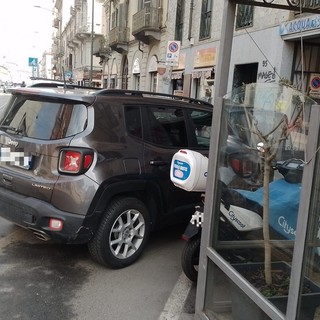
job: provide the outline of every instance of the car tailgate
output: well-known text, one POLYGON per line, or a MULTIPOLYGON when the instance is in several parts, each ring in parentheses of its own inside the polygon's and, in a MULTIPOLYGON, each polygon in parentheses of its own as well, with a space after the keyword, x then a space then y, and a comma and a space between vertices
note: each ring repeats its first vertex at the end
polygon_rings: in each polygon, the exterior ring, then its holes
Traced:
POLYGON ((29 139, 25 138, 11 137, 5 133, 0 133, 0 149, 1 153, 0 164, 0 186, 21 194, 37 198, 45 201, 50 202, 51 197, 54 186, 58 178, 57 172, 58 154, 60 148, 69 144, 68 138, 63 141, 59 141, 59 144, 50 142, 40 144, 32 143, 29 139))

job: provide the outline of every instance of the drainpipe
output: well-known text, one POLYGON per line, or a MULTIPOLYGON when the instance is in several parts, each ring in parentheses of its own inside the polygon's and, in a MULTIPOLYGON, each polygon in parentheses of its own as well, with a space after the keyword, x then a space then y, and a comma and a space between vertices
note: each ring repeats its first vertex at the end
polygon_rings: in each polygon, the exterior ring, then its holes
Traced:
POLYGON ((190 7, 189 25, 188 36, 188 40, 191 41, 192 35, 191 36, 192 31, 193 19, 194 1, 195 0, 191 0, 190 7))
POLYGON ((141 41, 139 41, 139 43, 138 47, 139 51, 143 53, 144 52, 141 48, 141 41))

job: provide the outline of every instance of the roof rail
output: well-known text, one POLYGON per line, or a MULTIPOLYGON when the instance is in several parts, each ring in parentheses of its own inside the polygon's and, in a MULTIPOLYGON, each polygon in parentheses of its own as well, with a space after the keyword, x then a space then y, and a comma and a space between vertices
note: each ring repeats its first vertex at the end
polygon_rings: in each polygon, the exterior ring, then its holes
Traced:
POLYGON ((99 91, 95 92, 95 95, 100 95, 121 96, 153 96, 170 98, 176 100, 182 100, 191 103, 206 105, 213 105, 208 102, 201 100, 188 97, 169 94, 163 93, 144 91, 133 90, 115 89, 100 89, 99 91))
POLYGON ((97 90, 101 90, 101 88, 95 87, 86 86, 71 84, 60 82, 38 82, 40 83, 35 83, 31 85, 27 86, 29 87, 38 88, 57 88, 61 87, 69 89, 86 89, 97 90))

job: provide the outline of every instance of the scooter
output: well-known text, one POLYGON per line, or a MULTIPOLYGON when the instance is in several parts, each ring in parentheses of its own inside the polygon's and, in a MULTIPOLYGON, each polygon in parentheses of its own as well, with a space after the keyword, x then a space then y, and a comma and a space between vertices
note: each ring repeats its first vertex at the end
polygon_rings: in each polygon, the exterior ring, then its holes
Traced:
MULTIPOLYGON (((304 162, 297 159, 292 159, 284 161, 278 161, 272 168, 278 171, 284 178, 274 180, 270 184, 270 215, 269 219, 270 226, 274 234, 279 238, 293 240, 295 237, 295 232, 301 184, 304 162)), ((221 180, 221 187, 220 217, 219 234, 218 238, 221 240, 244 240, 251 231, 262 231, 262 212, 263 188, 261 187, 254 191, 229 189, 221 180)), ((183 149, 176 153, 172 160, 170 174, 171 181, 177 186, 188 191, 193 191, 204 192, 206 183, 208 160, 206 157, 197 152, 183 149)), ((182 268, 187 277, 193 282, 197 282, 200 249, 201 235, 203 220, 203 206, 197 206, 195 211, 182 237, 186 242, 182 252, 181 261, 182 268)), ((252 259, 252 251, 246 250, 243 255, 239 256, 239 252, 231 256, 232 262, 237 262, 252 259)))

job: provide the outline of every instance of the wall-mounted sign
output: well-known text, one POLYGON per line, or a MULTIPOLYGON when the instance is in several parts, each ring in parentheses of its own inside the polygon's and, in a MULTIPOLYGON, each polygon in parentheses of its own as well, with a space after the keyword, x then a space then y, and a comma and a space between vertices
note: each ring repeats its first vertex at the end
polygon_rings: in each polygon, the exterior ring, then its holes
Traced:
POLYGON ((320 28, 320 15, 312 15, 314 16, 309 16, 285 22, 280 25, 279 32, 280 35, 283 36, 296 33, 305 32, 318 29, 320 28))
POLYGON ((32 66, 33 67, 38 66, 38 58, 29 57, 28 60, 28 66, 32 66))
POLYGON ((172 66, 178 66, 179 64, 180 45, 180 41, 168 41, 167 47, 166 58, 166 64, 172 66))
POLYGON ((315 96, 319 97, 320 91, 320 74, 311 74, 310 77, 310 83, 309 81, 310 90, 309 92, 310 96, 315 96))
POLYGON ((216 63, 216 48, 205 48, 207 49, 203 49, 197 50, 194 59, 194 68, 198 68, 210 66, 214 66, 216 63))

